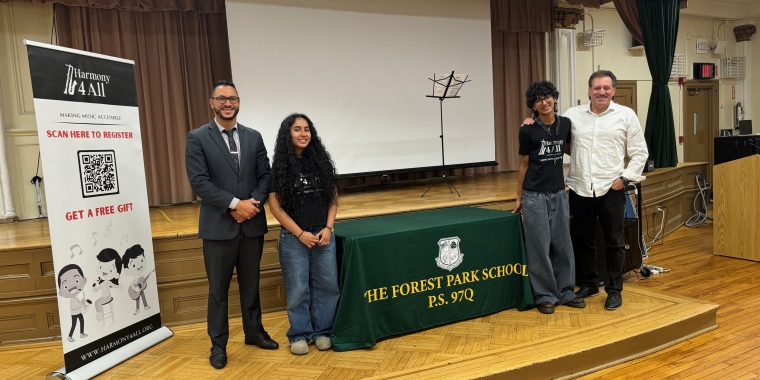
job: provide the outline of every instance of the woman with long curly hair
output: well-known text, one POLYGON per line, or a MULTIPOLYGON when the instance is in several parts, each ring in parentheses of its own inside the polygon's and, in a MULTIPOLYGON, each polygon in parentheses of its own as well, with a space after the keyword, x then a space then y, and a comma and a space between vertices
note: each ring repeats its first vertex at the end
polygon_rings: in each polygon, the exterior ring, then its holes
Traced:
POLYGON ((286 334, 291 344, 291 352, 296 355, 307 355, 309 341, 314 341, 319 350, 329 350, 332 346, 330 335, 335 317, 339 295, 335 240, 333 234, 333 227, 338 206, 337 185, 337 175, 334 164, 322 143, 311 120, 303 114, 292 114, 284 119, 278 132, 275 148, 270 185, 270 211, 281 224, 279 255, 287 296, 287 309, 290 327, 286 334))

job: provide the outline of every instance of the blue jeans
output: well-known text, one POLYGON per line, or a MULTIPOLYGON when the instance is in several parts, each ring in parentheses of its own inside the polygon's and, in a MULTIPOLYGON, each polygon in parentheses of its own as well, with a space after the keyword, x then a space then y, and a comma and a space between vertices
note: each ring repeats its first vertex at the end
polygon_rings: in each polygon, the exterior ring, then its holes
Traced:
POLYGON ((546 302, 554 304, 563 304, 575 299, 574 288, 574 257, 569 228, 569 206, 564 190, 553 192, 535 192, 524 190, 522 199, 523 207, 523 218, 526 254, 529 276, 535 304, 546 302))
MULTIPOLYGON (((283 228, 280 233, 279 248, 279 255, 287 296, 287 311, 290 327, 286 334, 291 344, 300 341, 316 340, 320 336, 329 336, 334 323, 339 295, 335 237, 332 234, 328 246, 316 246, 309 248, 305 245, 294 235, 283 228)), ((322 226, 306 230, 315 234, 322 230, 322 226)))

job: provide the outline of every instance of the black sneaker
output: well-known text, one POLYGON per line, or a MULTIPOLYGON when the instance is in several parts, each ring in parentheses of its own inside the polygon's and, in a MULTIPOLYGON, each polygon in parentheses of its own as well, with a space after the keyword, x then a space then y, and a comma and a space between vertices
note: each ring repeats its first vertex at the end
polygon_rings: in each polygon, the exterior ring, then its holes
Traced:
POLYGON ((605 303, 605 309, 611 311, 613 311, 619 309, 622 305, 622 298, 620 294, 618 293, 608 293, 608 296, 605 303))
POLYGON ((591 287, 584 285, 585 286, 581 286, 579 290, 575 293, 577 297, 582 298, 586 298, 595 296, 599 295, 599 291, 597 287, 591 287))

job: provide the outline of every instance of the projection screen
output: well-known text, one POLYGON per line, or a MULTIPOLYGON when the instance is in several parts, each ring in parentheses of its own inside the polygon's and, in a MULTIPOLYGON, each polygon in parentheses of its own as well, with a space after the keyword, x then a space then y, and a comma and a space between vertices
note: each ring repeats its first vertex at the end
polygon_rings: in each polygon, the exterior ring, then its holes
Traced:
POLYGON ((459 97, 442 101, 445 165, 454 165, 493 162, 495 158, 490 8, 488 0, 228 0, 226 4, 233 78, 241 98, 238 122, 262 133, 271 160, 277 131, 282 120, 290 113, 299 112, 309 116, 336 164, 339 174, 380 173, 441 166, 442 162, 440 100, 425 95, 432 95, 433 85, 428 78, 453 71, 469 75, 470 82, 463 85, 459 97))

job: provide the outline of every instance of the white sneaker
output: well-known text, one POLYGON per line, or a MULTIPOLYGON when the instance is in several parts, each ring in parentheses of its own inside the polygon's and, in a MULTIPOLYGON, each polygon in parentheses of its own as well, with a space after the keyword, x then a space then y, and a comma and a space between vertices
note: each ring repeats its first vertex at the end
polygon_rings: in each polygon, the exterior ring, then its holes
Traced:
POLYGON ((319 350, 324 351, 328 350, 332 348, 332 344, 330 338, 326 336, 321 336, 316 339, 315 344, 319 350))
POLYGON ((291 353, 295 355, 306 355, 308 352, 308 345, 306 341, 301 340, 291 344, 291 353))

